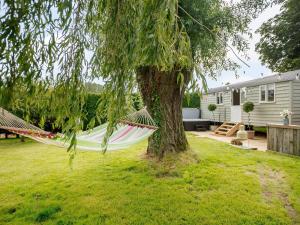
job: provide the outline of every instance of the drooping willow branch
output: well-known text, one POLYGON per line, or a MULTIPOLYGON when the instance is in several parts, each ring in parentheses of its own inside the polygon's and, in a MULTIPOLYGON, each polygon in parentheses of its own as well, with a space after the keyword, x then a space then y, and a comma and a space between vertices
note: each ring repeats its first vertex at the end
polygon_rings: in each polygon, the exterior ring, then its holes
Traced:
POLYGON ((243 1, 239 4, 229 5, 220 0, 203 1, 189 0, 151 0, 130 0, 126 1, 114 0, 65 0, 61 1, 55 0, 0 0, 0 104, 13 108, 24 109, 28 112, 32 109, 41 111, 43 116, 50 115, 56 119, 55 125, 63 127, 63 131, 71 135, 82 128, 82 119, 86 115, 81 111, 86 92, 84 82, 100 79, 104 81, 103 97, 108 103, 100 104, 98 112, 106 104, 109 124, 106 141, 114 129, 119 118, 123 116, 130 106, 130 94, 135 90, 136 82, 135 73, 138 68, 148 66, 154 67, 162 71, 170 71, 174 68, 194 70, 190 84, 197 86, 197 79, 201 80, 205 87, 207 75, 214 76, 220 70, 237 68, 237 64, 229 59, 227 55, 228 40, 234 40, 231 45, 241 51, 247 50, 247 41, 240 36, 249 34, 248 25, 261 9, 267 5, 268 0, 243 1), (214 33, 222 32, 222 43, 216 38, 212 38, 210 31, 214 33))

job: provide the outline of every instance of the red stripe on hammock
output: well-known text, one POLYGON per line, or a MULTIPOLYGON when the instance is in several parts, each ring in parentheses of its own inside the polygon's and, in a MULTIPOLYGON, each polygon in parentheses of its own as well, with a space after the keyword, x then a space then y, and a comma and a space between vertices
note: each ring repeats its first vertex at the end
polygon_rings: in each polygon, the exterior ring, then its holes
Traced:
POLYGON ((124 132, 114 139, 111 141, 113 142, 119 139, 124 136, 131 131, 134 127, 133 126, 129 126, 129 128, 124 131, 124 132))

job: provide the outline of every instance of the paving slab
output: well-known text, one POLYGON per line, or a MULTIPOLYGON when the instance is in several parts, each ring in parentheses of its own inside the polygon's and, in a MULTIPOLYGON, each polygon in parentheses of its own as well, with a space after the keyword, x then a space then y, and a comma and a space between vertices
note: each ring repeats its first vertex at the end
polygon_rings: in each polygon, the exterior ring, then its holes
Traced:
MULTIPOLYGON (((264 137, 257 137, 257 135, 254 139, 250 139, 245 141, 243 141, 243 145, 252 148, 256 148, 261 151, 266 151, 267 149, 267 139, 264 137)), ((214 134, 213 132, 209 131, 205 131, 203 132, 190 132, 197 136, 201 138, 210 138, 218 141, 225 142, 230 144, 232 139, 236 138, 234 137, 236 136, 228 137, 221 135, 214 134)))

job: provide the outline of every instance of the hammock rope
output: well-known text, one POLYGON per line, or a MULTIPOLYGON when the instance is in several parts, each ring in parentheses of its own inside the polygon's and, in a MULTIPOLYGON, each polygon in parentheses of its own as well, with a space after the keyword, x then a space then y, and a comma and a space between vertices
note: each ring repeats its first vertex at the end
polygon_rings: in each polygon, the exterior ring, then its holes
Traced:
POLYGON ((30 134, 44 137, 53 138, 54 134, 50 132, 45 131, 25 121, 11 113, 4 109, 0 107, 0 129, 2 129, 10 131, 10 132, 22 135, 28 135, 30 134))
POLYGON ((119 123, 127 124, 133 126, 142 127, 146 127, 150 129, 155 129, 156 131, 157 127, 156 124, 146 109, 146 108, 141 109, 141 110, 128 115, 123 118, 119 120, 119 123))
MULTIPOLYGON (((147 138, 158 128, 153 120, 145 108, 130 114, 119 120, 119 122, 115 130, 111 136, 108 142, 107 150, 113 150, 126 148, 147 138)), ((56 134, 42 130, 42 129, 27 122, 0 107, 0 128, 32 139, 39 142, 46 144, 54 145, 67 148, 70 144, 70 140, 62 135, 56 134)), ((77 134, 77 143, 76 148, 84 150, 100 151, 105 149, 102 145, 103 139, 106 133, 107 123, 86 131, 82 131, 77 134)))

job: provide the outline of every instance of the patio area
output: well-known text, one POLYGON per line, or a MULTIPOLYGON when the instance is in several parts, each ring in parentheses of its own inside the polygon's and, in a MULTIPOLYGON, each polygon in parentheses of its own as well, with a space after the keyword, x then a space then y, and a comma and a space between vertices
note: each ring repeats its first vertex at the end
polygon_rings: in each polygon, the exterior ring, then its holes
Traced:
MULTIPOLYGON (((255 139, 250 139, 248 140, 243 142, 244 147, 245 145, 247 146, 249 140, 249 146, 247 147, 253 148, 257 148, 257 150, 262 151, 266 151, 267 149, 267 141, 266 137, 256 136, 255 135, 255 139)), ((197 132, 195 131, 191 133, 199 137, 204 138, 210 138, 218 141, 225 142, 230 144, 232 139, 236 137, 235 136, 229 137, 215 134, 211 131, 197 132)), ((238 145, 237 147, 239 147, 238 145)))

